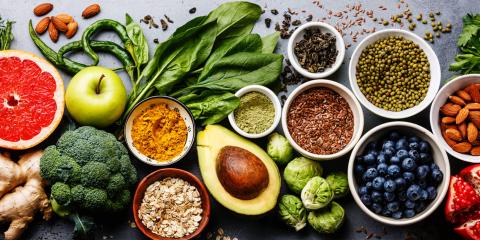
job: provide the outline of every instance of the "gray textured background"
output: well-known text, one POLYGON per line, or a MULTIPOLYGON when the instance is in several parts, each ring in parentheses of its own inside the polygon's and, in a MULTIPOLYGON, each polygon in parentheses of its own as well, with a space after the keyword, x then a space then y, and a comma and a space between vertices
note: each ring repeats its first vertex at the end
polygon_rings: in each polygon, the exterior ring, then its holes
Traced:
MULTIPOLYGON (((403 239, 408 235, 416 237, 415 239, 457 239, 451 227, 444 221, 443 206, 431 216, 422 222, 409 227, 395 227, 385 226, 372 220, 357 207, 351 197, 339 201, 346 210, 346 220, 344 226, 334 235, 321 235, 309 228, 297 233, 283 225, 274 213, 261 217, 251 218, 235 215, 213 201, 211 220, 205 232, 216 231, 220 226, 228 235, 244 239, 365 239, 364 235, 354 231, 357 227, 366 226, 370 232, 382 232, 384 227, 388 233, 381 239, 403 239)), ((165 33, 159 29, 150 29, 142 24, 153 53, 154 48, 153 39, 157 38, 161 41, 169 36, 173 30, 195 16, 204 15, 224 1, 198 0, 147 0, 139 1, 117 0, 99 1, 102 7, 101 15, 86 21, 81 18, 81 12, 84 7, 94 2, 90 0, 84 1, 53 1, 55 6, 51 14, 66 12, 74 16, 79 23, 80 32, 97 19, 110 18, 124 22, 124 15, 127 11, 136 21, 149 13, 157 20, 166 13, 174 22, 165 33), (197 7, 197 13, 192 15, 187 12, 192 7, 197 7)), ((414 14, 440 11, 442 15, 438 19, 445 23, 449 21, 453 24, 452 34, 442 35, 441 39, 437 39, 433 47, 439 58, 442 69, 442 82, 453 76, 448 70, 448 65, 453 59, 457 50, 455 42, 461 29, 461 18, 466 12, 480 12, 480 0, 444 1, 433 0, 419 1, 406 0, 414 14)), ((21 49, 40 54, 28 36, 27 25, 30 17, 35 23, 41 19, 32 14, 33 6, 44 1, 14 1, 0 0, 0 13, 3 17, 15 20, 14 31, 15 39, 11 49, 21 49)), ((317 7, 309 0, 270 1, 266 0, 254 0, 261 6, 267 10, 253 31, 262 34, 273 32, 273 26, 268 30, 263 22, 265 17, 273 18, 273 22, 281 21, 281 14, 277 16, 270 15, 269 9, 275 8, 282 14, 289 7, 296 10, 307 10, 298 19, 305 19, 306 14, 311 13, 315 19, 325 17, 326 11, 317 7)), ((130 227, 128 221, 131 217, 131 213, 126 211, 124 216, 115 217, 109 216, 98 226, 96 238, 131 239, 145 239, 139 231, 130 227)), ((70 239, 72 227, 67 221, 58 218, 46 223, 37 218, 24 235, 24 239, 70 239)), ((398 1, 391 0, 385 1, 374 0, 370 1, 360 1, 365 9, 373 9, 376 17, 389 18, 392 13, 401 13, 397 7, 398 1), (386 11, 378 10, 380 5, 386 6, 386 11)), ((349 59, 355 45, 347 50, 343 66, 329 79, 335 80, 349 87, 347 71, 349 59)), ((199 177, 195 149, 186 158, 173 166, 191 171, 199 177)), ((346 170, 348 158, 344 157, 338 160, 322 163, 327 172, 333 170, 346 170)), ((366 119, 365 131, 387 120, 376 116, 364 109, 366 119)), ((340 0, 319 1, 328 9, 337 10, 343 9, 346 4, 359 3, 340 0)), ((429 129, 428 110, 406 120, 419 124, 429 129)), ((109 66, 121 66, 118 62, 111 57, 102 55, 100 65, 109 66)), ((156 168, 149 167, 133 159, 142 177, 156 168)), ((458 160, 450 157, 453 174, 466 165, 458 160)), ((53 44, 45 34, 42 38, 56 50, 67 41, 63 35, 57 44, 53 44)), ((103 39, 119 41, 114 35, 107 33, 96 37, 103 39)), ((285 54, 286 40, 281 40, 276 50, 285 54)), ((418 24, 416 33, 422 36, 425 30, 431 27, 418 24)), ((384 28, 383 26, 367 21, 366 27, 384 28)), ((125 85, 130 88, 126 75, 122 75, 125 85)), ((78 60, 89 62, 82 56, 74 56, 78 60)), ((70 77, 62 73, 65 83, 69 81, 70 77)), ((77 34, 74 39, 79 39, 81 34, 77 34)))

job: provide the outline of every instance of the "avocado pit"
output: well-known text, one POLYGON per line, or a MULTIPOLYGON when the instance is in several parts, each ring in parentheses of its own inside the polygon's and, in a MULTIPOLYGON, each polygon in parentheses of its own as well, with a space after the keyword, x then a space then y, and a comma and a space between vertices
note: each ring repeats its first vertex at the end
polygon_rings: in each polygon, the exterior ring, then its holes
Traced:
POLYGON ((220 151, 217 157, 217 164, 216 171, 220 182, 227 192, 237 198, 244 200, 248 200, 256 198, 268 185, 269 181, 269 176, 268 171, 265 165, 256 155, 245 149, 233 146, 225 146, 220 151))

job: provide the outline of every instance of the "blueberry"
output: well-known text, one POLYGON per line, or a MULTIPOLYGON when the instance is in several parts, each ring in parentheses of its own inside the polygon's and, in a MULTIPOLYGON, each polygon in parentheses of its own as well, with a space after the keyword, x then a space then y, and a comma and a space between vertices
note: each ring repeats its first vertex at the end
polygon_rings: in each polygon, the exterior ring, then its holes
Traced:
POLYGON ((421 202, 416 203, 415 210, 416 213, 419 213, 423 211, 424 209, 425 211, 426 205, 424 202, 420 201, 421 202))
POLYGON ((431 178, 433 182, 437 184, 437 185, 442 182, 443 178, 443 173, 438 169, 433 169, 431 174, 431 178))
POLYGON ((414 160, 412 158, 408 157, 406 158, 402 161, 402 166, 403 170, 407 171, 411 171, 415 169, 416 168, 416 164, 414 160))
POLYGON ((394 148, 395 147, 395 143, 393 141, 389 140, 385 141, 382 147, 383 150, 390 148, 394 148))
POLYGON ((363 157, 363 160, 364 164, 368 165, 372 165, 376 163, 376 158, 373 153, 369 153, 363 157))
POLYGON ((382 153, 378 155, 376 159, 377 159, 377 162, 378 164, 382 163, 386 163, 387 160, 386 159, 385 155, 382 153))
POLYGON ((396 156, 401 160, 402 160, 407 157, 408 157, 408 152, 406 150, 400 149, 402 150, 397 151, 396 156))
POLYGON ((386 178, 379 176, 375 178, 374 178, 372 182, 372 185, 373 189, 377 190, 381 190, 383 189, 383 185, 385 181, 385 179, 386 178))
POLYGON ((430 154, 428 153, 421 153, 420 152, 419 157, 420 162, 424 164, 427 163, 431 162, 432 159, 430 154))
POLYGON ((365 181, 369 181, 375 178, 378 174, 376 168, 370 168, 368 169, 367 169, 363 175, 363 180, 365 181))
POLYGON ((392 212, 390 211, 386 208, 383 209, 381 214, 384 216, 389 217, 391 216, 392 212))
POLYGON ((398 211, 393 213, 392 214, 392 218, 397 219, 401 219, 402 217, 402 211, 398 211))
POLYGON ((363 157, 364 156, 357 156, 355 162, 357 164, 364 164, 363 157))
POLYGON ((371 195, 371 198, 373 202, 378 203, 382 202, 383 198, 382 194, 381 193, 377 191, 373 191, 371 195))
POLYGON ((432 171, 436 169, 439 170, 440 170, 440 169, 436 163, 432 163, 431 162, 430 167, 432 171))
POLYGON ((430 168, 426 165, 422 165, 418 167, 415 172, 416 172, 416 177, 419 179, 425 179, 427 176, 430 170, 430 168))
POLYGON ((415 160, 415 161, 419 159, 419 154, 417 150, 412 149, 408 151, 408 156, 414 160, 415 160))
POLYGON ((378 155, 379 154, 377 150, 371 150, 366 154, 370 154, 373 155, 375 159, 376 159, 376 158, 378 155))
POLYGON ((417 182, 417 183, 420 187, 421 188, 423 189, 427 188, 427 184, 428 186, 426 179, 419 179, 417 182))
POLYGON ((419 151, 422 153, 430 153, 431 150, 430 145, 428 142, 424 141, 420 141, 419 146, 419 151))
POLYGON ((407 143, 406 139, 402 138, 398 140, 395 145, 395 149, 398 150, 406 150, 408 147, 408 141, 407 143))
POLYGON ((400 177, 399 177, 394 180, 396 184, 398 192, 399 191, 401 191, 405 189, 406 187, 406 182, 404 178, 400 177))
POLYGON ((408 146, 410 150, 416 150, 420 147, 419 146, 418 142, 410 142, 408 146))
POLYGON ((367 148, 369 151, 373 150, 377 150, 378 148, 378 143, 376 142, 370 142, 369 144, 368 142, 367 148))
POLYGON ((360 196, 365 195, 369 193, 369 189, 365 186, 363 186, 359 188, 358 193, 360 196))
POLYGON ((403 177, 407 183, 412 183, 415 179, 415 175, 411 172, 404 172, 403 175, 403 177))
POLYGON ((435 199, 437 195, 437 191, 435 187, 431 186, 429 188, 428 186, 426 190, 428 194, 428 199, 431 200, 435 199))
POLYGON ((415 216, 415 211, 411 209, 407 209, 403 211, 403 216, 407 218, 411 218, 415 216))
POLYGON ((414 201, 408 200, 407 199, 404 203, 405 208, 410 209, 414 209, 415 205, 416 205, 414 201))
POLYGON ((385 201, 390 202, 394 200, 395 198, 395 194, 391 192, 384 192, 383 196, 385 201))
POLYGON ((363 165, 359 164, 355 164, 354 169, 355 176, 362 176, 365 171, 365 167, 363 165))
POLYGON ((401 160, 396 156, 392 156, 390 159, 390 164, 394 164, 399 165, 401 164, 401 160))
POLYGON ((409 138, 408 141, 410 143, 415 142, 419 142, 420 140, 417 136, 413 136, 409 138))
POLYGON ((389 175, 394 178, 399 177, 401 174, 401 170, 399 166, 397 165, 390 165, 387 170, 388 175, 389 175))
POLYGON ((426 190, 422 189, 420 193, 421 197, 420 195, 420 200, 424 201, 428 199, 428 192, 426 190))
POLYGON ((395 212, 399 210, 399 206, 400 207, 398 202, 396 201, 392 202, 391 202, 387 204, 387 209, 392 212, 395 212))
POLYGON ((396 152, 394 148, 388 148, 383 151, 383 152, 386 158, 390 158, 395 155, 396 152))
POLYGON ((367 206, 369 206, 373 203, 372 202, 370 195, 366 194, 367 195, 362 195, 360 198, 363 204, 367 206))
POLYGON ((383 186, 385 191, 388 192, 394 192, 396 189, 396 183, 392 180, 389 180, 385 181, 385 182, 383 186))
POLYGON ((371 205, 371 209, 374 213, 379 214, 382 212, 383 208, 384 207, 380 204, 378 203, 374 203, 371 205))
POLYGON ((366 182, 365 185, 367 188, 367 189, 371 190, 372 188, 372 182, 368 181, 370 182, 366 182))
POLYGON ((396 131, 391 131, 389 134, 388 138, 390 139, 388 140, 395 141, 396 141, 400 139, 401 135, 396 131))
POLYGON ((407 196, 409 200, 414 201, 418 200, 421 196, 421 192, 420 194, 421 189, 418 185, 414 184, 407 189, 407 196))
POLYGON ((402 202, 406 201, 407 199, 406 191, 401 191, 397 193, 397 199, 402 202))
POLYGON ((379 165, 378 163, 377 170, 378 174, 384 176, 387 174, 388 165, 385 163, 380 163, 379 165))

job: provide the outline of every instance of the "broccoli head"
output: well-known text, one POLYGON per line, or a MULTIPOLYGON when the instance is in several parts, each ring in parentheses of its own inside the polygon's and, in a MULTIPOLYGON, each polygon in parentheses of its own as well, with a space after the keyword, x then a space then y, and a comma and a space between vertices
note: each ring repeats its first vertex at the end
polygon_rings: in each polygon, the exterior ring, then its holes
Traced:
POLYGON ((129 158, 128 152, 123 144, 116 140, 115 136, 107 132, 88 126, 84 126, 72 131, 65 132, 59 139, 55 145, 46 148, 40 162, 41 176, 52 185, 51 199, 61 208, 72 212, 105 213, 117 212, 128 206, 131 195, 130 191, 137 181, 137 173, 129 158))

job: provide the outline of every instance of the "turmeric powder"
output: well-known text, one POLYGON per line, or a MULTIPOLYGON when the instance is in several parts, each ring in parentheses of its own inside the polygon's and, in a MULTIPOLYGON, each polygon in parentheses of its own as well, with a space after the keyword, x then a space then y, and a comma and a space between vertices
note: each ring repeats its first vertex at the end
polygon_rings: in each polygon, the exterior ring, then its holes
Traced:
POLYGON ((153 104, 147 108, 133 120, 131 134, 135 148, 140 152, 150 158, 160 162, 165 162, 170 160, 179 155, 185 146, 187 134, 187 127, 179 112, 169 108, 166 104, 162 103, 158 104, 153 104))

